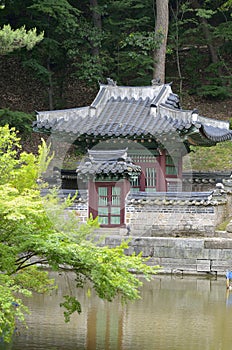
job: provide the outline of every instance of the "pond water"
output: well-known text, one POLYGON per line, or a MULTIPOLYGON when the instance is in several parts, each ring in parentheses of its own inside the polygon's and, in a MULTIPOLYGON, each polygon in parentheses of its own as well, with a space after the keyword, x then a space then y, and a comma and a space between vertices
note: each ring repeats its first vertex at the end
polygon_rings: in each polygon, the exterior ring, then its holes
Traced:
POLYGON ((192 277, 155 276, 154 280, 148 284, 146 281, 141 291, 142 299, 124 306, 117 300, 111 303, 101 301, 94 293, 90 297, 88 290, 76 290, 72 273, 66 273, 55 276, 60 288, 50 295, 36 295, 27 302, 32 313, 27 317, 28 329, 20 327, 20 335, 16 336, 12 345, 3 349, 20 350, 120 350, 231 350, 232 346, 232 292, 226 292, 225 278, 211 279, 192 277), (70 292, 79 297, 83 310, 82 314, 72 316, 70 323, 64 324, 63 311, 59 306, 63 295, 70 292))

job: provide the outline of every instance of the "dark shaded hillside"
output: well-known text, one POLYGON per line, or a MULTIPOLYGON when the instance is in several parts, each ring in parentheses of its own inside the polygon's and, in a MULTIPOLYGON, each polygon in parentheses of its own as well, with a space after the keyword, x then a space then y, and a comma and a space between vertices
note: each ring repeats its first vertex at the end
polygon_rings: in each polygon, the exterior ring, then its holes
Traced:
MULTIPOLYGON (((1 98, 0 103, 0 108, 8 108, 12 110, 17 110, 25 112, 32 113, 36 110, 49 110, 48 97, 48 90, 30 71, 23 67, 22 63, 14 57, 10 57, 8 58, 4 57, 0 59, 0 94, 1 98)), ((76 80, 71 78, 69 81, 65 81, 63 85, 64 85, 62 98, 62 102, 59 102, 59 93, 54 86, 54 98, 57 102, 57 104, 62 106, 62 108, 69 108, 87 105, 92 101, 98 89, 94 89, 83 85, 85 84, 81 84, 76 80)))
MULTIPOLYGON (((32 73, 22 66, 21 62, 14 57, 4 58, 6 57, 0 59, 0 108, 8 108, 12 110, 17 110, 32 113, 36 110, 49 110, 48 97, 48 92, 47 87, 42 84, 39 80, 34 77, 32 73)), ((54 99, 61 108, 71 108, 90 104, 93 100, 97 92, 98 88, 91 88, 78 81, 71 77, 68 81, 64 81, 62 101, 59 101, 59 93, 54 87, 54 99)), ((232 100, 230 99, 222 101, 208 100, 199 97, 189 96, 184 88, 184 93, 182 97, 182 107, 188 109, 198 108, 201 115, 219 119, 228 119, 232 117, 232 100)), ((173 89, 175 93, 178 93, 178 84, 174 80, 173 85, 173 89)))

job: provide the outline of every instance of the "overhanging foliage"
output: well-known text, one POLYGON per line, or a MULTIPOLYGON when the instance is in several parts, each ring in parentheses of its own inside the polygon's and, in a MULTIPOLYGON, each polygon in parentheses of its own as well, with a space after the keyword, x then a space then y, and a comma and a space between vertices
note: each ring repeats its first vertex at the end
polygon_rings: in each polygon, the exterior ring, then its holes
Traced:
MULTIPOLYGON (((49 161, 49 147, 43 142, 40 148, 38 157, 24 152, 18 155, 19 140, 15 131, 7 126, 0 127, 0 150, 1 154, 0 161, 0 220, 1 224, 0 231, 0 335, 6 342, 10 341, 14 332, 16 320, 23 321, 26 309, 20 297, 21 294, 28 296, 34 291, 41 292, 51 290, 54 286, 47 273, 39 267, 44 263, 51 268, 57 270, 67 267, 76 273, 76 287, 83 287, 86 281, 90 281, 100 298, 110 301, 118 294, 123 301, 133 300, 139 297, 139 288, 142 283, 136 275, 131 273, 131 269, 136 273, 141 273, 149 280, 158 268, 147 266, 141 255, 126 256, 124 252, 128 245, 125 241, 121 246, 112 249, 98 246, 91 239, 93 230, 98 222, 90 220, 85 226, 80 224, 74 211, 67 210, 71 203, 71 198, 61 203, 55 190, 42 199, 36 182, 42 175, 49 161)), ((73 311, 81 312, 81 307, 78 300, 66 296, 63 306, 66 306, 65 317, 68 321, 73 311)))

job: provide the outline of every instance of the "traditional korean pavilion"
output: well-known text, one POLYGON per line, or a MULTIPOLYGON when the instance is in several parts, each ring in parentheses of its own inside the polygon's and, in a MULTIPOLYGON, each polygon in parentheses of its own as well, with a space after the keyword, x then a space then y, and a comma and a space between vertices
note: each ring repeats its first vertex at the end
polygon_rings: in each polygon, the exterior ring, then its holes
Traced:
POLYGON ((133 193, 133 197, 140 196, 143 192, 148 194, 180 191, 182 180, 182 159, 190 150, 190 145, 211 146, 232 138, 232 132, 227 121, 221 121, 201 116, 197 110, 185 110, 181 109, 178 95, 173 93, 170 84, 154 84, 150 86, 140 87, 117 86, 112 80, 108 78, 108 85, 101 85, 98 94, 90 106, 72 109, 37 112, 37 119, 34 123, 34 130, 57 135, 61 140, 70 138, 71 142, 85 147, 86 155, 75 171, 77 182, 88 184, 88 215, 98 216, 102 226, 112 227, 125 225, 125 203, 129 194, 133 193))

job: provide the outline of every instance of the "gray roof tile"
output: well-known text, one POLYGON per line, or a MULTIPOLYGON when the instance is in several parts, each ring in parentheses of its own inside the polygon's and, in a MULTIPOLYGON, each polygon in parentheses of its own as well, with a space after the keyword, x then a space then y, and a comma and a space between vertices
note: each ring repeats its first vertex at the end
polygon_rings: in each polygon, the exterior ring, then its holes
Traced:
POLYGON ((221 141, 231 140, 231 130, 230 130, 223 128, 216 127, 208 125, 202 125, 202 127, 203 131, 207 138, 208 138, 211 140, 216 142, 221 141))
POLYGON ((38 131, 46 131, 62 133, 71 133, 77 137, 86 136, 97 138, 104 138, 127 137, 127 138, 152 137, 156 138, 161 135, 174 134, 185 137, 191 133, 191 140, 202 145, 210 145, 219 142, 232 139, 232 133, 227 122, 219 121, 208 118, 199 117, 197 121, 192 120, 192 111, 179 109, 179 97, 172 92, 170 85, 165 85, 150 87, 133 87, 101 86, 100 90, 91 106, 80 108, 61 111, 38 112, 37 119, 34 123, 34 129, 38 131))
POLYGON ((89 150, 88 153, 89 157, 81 164, 77 168, 77 178, 87 179, 92 177, 105 176, 113 176, 116 174, 118 176, 130 178, 133 175, 139 175, 141 171, 140 166, 133 164, 131 160, 127 155, 127 149, 121 150, 102 150, 89 150))

